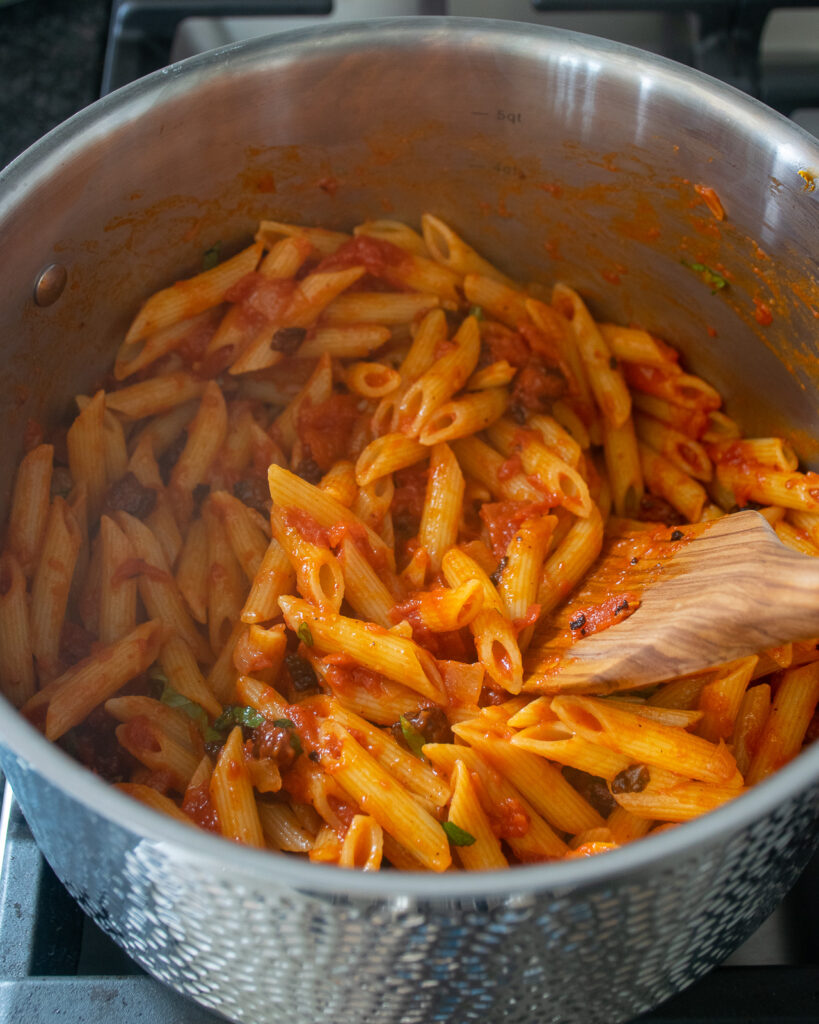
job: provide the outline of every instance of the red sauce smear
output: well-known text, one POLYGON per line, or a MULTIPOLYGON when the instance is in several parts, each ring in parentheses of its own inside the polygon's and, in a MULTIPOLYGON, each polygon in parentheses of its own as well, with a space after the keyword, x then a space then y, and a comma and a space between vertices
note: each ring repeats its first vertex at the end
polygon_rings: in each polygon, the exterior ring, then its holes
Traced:
POLYGON ((518 501, 506 501, 494 503, 485 503, 480 510, 480 515, 488 530, 493 553, 498 560, 505 555, 509 543, 522 523, 529 518, 547 514, 551 506, 546 502, 539 503, 518 501))
POLYGON ((389 283, 403 284, 403 277, 398 271, 411 262, 411 258, 405 250, 385 240, 361 234, 345 242, 333 253, 323 259, 316 268, 316 272, 325 272, 336 271, 356 266, 364 266, 367 272, 374 277, 386 279, 389 283))
POLYGON ((327 547, 331 544, 328 533, 315 519, 310 513, 298 507, 290 506, 281 509, 281 515, 286 527, 297 531, 306 542, 321 547, 327 547))
POLYGON ((415 520, 420 520, 424 506, 429 474, 429 469, 423 462, 394 473, 393 477, 395 488, 391 505, 391 512, 394 517, 404 515, 410 516, 415 520))
POLYGON ((201 828, 217 833, 221 831, 218 813, 210 795, 209 781, 206 781, 197 786, 187 788, 182 805, 183 812, 187 815, 201 828))
POLYGON ((173 578, 170 574, 159 568, 150 564, 139 558, 130 558, 123 561, 117 568, 112 577, 112 584, 115 586, 136 576, 143 575, 157 582, 169 582, 173 578))
POLYGON ((770 307, 758 298, 754 298, 755 312, 755 318, 760 325, 765 326, 769 326, 773 321, 773 316, 770 307))
POLYGON ((328 471, 336 462, 347 454, 350 448, 351 433, 359 414, 357 408, 358 400, 354 395, 334 393, 324 400, 314 406, 308 399, 302 403, 298 413, 297 432, 307 452, 323 472, 328 471))
POLYGON ((503 325, 492 322, 482 325, 481 330, 482 341, 491 354, 491 361, 495 362, 504 360, 519 368, 525 366, 531 356, 531 350, 522 334, 503 325))
POLYGON ((488 814, 490 826, 496 837, 500 839, 521 838, 528 833, 530 826, 530 819, 520 802, 515 797, 507 797, 495 806, 489 809, 488 814))
POLYGON ((637 592, 629 592, 612 594, 600 603, 574 610, 570 627, 574 638, 584 637, 603 630, 615 624, 623 621, 636 611, 640 604, 640 599, 637 592))
POLYGON ((386 549, 374 549, 363 524, 356 522, 339 522, 330 527, 327 533, 330 546, 335 549, 339 547, 346 537, 356 545, 361 554, 365 557, 375 571, 381 573, 385 572, 388 568, 386 549))

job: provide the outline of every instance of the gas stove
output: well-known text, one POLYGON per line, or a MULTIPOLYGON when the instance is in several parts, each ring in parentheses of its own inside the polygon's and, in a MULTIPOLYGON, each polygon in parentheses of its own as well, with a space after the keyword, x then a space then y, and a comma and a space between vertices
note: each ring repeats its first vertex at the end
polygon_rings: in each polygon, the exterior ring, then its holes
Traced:
MULTIPOLYGON (((102 87, 104 93, 178 59, 231 42, 293 28, 386 16, 449 15, 504 18, 577 30, 626 42, 695 67, 755 95, 819 136, 819 6, 788 0, 787 9, 770 0, 399 0, 141 0, 113 0, 102 87)), ((6 788, 0 816, 0 1024, 215 1024, 220 1019, 152 980, 95 925, 68 895, 41 856, 10 790, 6 788)), ((632 1024, 814 1024, 819 1018, 819 856, 777 910, 730 959, 691 988, 632 1024)))

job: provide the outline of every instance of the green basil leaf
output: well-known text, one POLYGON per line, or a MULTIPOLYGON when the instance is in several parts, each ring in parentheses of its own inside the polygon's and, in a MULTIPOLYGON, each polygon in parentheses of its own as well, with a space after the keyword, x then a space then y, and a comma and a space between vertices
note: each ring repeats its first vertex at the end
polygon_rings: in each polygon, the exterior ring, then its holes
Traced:
POLYGON ((201 706, 182 695, 166 682, 160 698, 161 702, 170 707, 180 709, 192 719, 202 731, 209 728, 207 714, 201 706))
POLYGON ((728 283, 724 277, 703 263, 695 262, 689 263, 683 260, 682 263, 690 269, 700 274, 705 282, 711 286, 712 290, 711 294, 716 294, 717 291, 727 287, 728 283))
POLYGON ((474 316, 478 321, 482 321, 485 317, 484 316, 484 312, 481 306, 475 305, 469 308, 469 315, 474 316))
POLYGON ((449 839, 450 843, 455 846, 470 846, 476 842, 476 838, 466 831, 450 821, 444 821, 442 826, 449 839))
POLYGON ((219 263, 220 259, 221 242, 218 241, 203 253, 202 266, 203 270, 208 270, 213 268, 219 263))
POLYGON ((295 728, 295 723, 291 720, 287 718, 281 718, 273 721, 274 725, 281 728, 295 728))
POLYGON ((228 732, 237 725, 249 728, 255 728, 263 724, 266 719, 260 713, 250 706, 229 705, 213 723, 213 730, 219 733, 224 733, 228 732))
POLYGON ((299 638, 307 647, 312 647, 314 644, 312 634, 306 622, 302 622, 296 631, 299 638))
POLYGON ((427 741, 417 728, 409 722, 405 716, 401 715, 399 721, 402 733, 407 745, 413 754, 420 759, 424 759, 423 750, 423 746, 427 741))

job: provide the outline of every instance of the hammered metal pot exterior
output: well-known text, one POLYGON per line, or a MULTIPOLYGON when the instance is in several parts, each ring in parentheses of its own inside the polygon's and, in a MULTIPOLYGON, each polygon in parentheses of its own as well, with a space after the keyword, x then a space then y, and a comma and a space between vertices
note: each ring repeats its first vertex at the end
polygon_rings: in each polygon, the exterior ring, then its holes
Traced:
POLYGON ((483 876, 484 895, 422 898, 405 891, 400 877, 393 876, 391 895, 376 897, 348 892, 343 877, 333 893, 295 885, 280 877, 275 862, 265 871, 244 871, 218 840, 209 840, 210 856, 192 855, 183 845, 148 839, 77 804, 69 794, 7 759, 10 781, 52 866, 84 909, 151 974, 201 1003, 246 1024, 427 1024, 460 1021, 508 1022, 512 1024, 616 1024, 664 1000, 721 961, 761 923, 798 876, 814 846, 819 795, 814 787, 797 793, 758 820, 600 882, 590 870, 579 884, 507 886, 507 893, 492 892, 497 881, 483 876))
MULTIPOLYGON (((819 167, 819 148, 808 136, 740 94, 659 59, 573 34, 491 22, 421 19, 292 34, 196 57, 107 98, 61 127, 0 174, 0 237, 5 255, 0 327, 5 376, 0 391, 0 497, 7 498, 28 417, 56 424, 74 395, 98 382, 141 298, 200 266, 202 252, 220 240, 225 254, 247 241, 260 217, 343 228, 377 215, 416 221, 424 209, 438 213, 504 269, 523 280, 571 280, 601 317, 639 323, 679 345, 693 370, 713 381, 751 434, 794 433, 801 456, 816 463, 819 428, 819 369, 816 356, 818 193, 808 188, 819 167), (39 271, 54 261, 67 269, 67 288, 53 305, 38 308, 31 296, 39 271), (690 263, 722 268, 731 285, 715 297, 690 263), (715 187, 728 214, 716 223, 692 186, 715 187), (760 303, 773 314, 768 328, 758 322, 760 303)), ((682 988, 729 953, 758 925, 796 878, 815 845, 819 748, 810 751, 750 793, 703 819, 601 857, 482 875, 417 876, 386 872, 374 877, 244 849, 162 818, 100 783, 8 710, 0 719, 0 761, 46 858, 89 914, 152 974, 236 1021, 321 1024, 463 1021, 622 1021, 682 988)))

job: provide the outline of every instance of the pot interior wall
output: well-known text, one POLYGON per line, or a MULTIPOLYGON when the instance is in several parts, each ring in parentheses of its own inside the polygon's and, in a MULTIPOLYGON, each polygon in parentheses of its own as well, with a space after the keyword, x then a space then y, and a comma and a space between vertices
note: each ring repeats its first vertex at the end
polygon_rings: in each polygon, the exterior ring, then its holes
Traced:
POLYGON ((95 116, 79 115, 0 177, 0 231, 7 264, 0 327, 7 369, 0 414, 7 440, 0 461, 6 494, 28 417, 58 423, 73 394, 97 387, 139 302, 154 290, 200 269, 203 252, 219 241, 224 256, 249 240, 260 217, 346 228, 368 217, 392 217, 416 223, 422 211, 436 212, 511 275, 548 286, 562 278, 580 289, 597 316, 648 327, 683 350, 689 366, 716 384, 749 434, 788 432, 808 462, 819 454, 819 407, 815 341, 819 296, 812 253, 819 221, 819 192, 810 191, 811 162, 819 170, 816 145, 738 95, 652 58, 637 70, 633 53, 573 35, 481 23, 431 22, 423 30, 396 23, 373 32, 369 49, 343 31, 258 45, 196 59, 182 75, 176 66, 105 100, 95 116), (55 305, 40 309, 30 298, 39 269, 56 260, 68 269, 68 287, 55 305), (694 187, 713 187, 727 212, 720 222, 694 187), (691 264, 710 266, 729 282, 715 294, 691 264))

